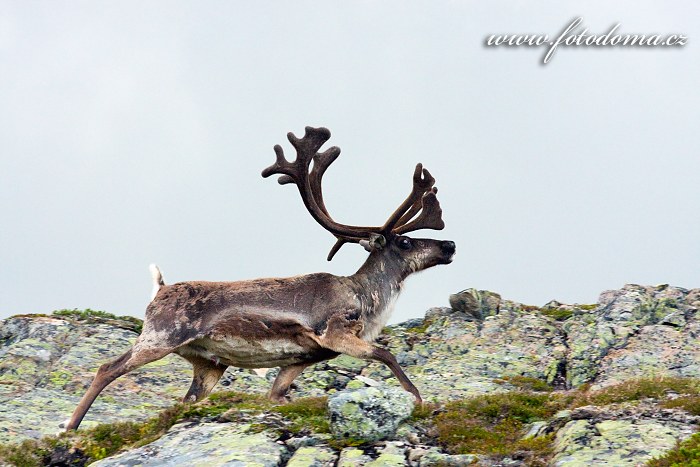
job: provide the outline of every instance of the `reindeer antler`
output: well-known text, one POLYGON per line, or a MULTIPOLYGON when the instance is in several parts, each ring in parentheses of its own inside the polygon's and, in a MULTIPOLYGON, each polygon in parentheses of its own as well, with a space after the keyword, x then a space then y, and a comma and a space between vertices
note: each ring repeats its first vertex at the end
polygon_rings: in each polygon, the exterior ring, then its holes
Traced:
POLYGON ((297 158, 291 162, 285 158, 282 146, 274 145, 277 160, 274 164, 262 171, 262 176, 266 178, 274 174, 281 174, 277 183, 284 184, 295 183, 305 206, 314 219, 323 227, 334 235, 337 239, 328 256, 329 261, 345 243, 356 243, 361 240, 369 238, 371 234, 401 234, 425 228, 439 230, 445 227, 441 217, 441 208, 436 197, 437 189, 433 186, 435 181, 428 171, 418 164, 414 172, 413 181, 413 188, 409 196, 390 217, 382 227, 353 226, 337 223, 332 219, 325 206, 322 193, 322 178, 328 167, 336 160, 340 153, 340 148, 334 146, 323 152, 318 152, 321 147, 330 137, 330 131, 325 128, 306 127, 304 137, 300 139, 290 132, 286 135, 297 153, 297 158), (312 160, 314 166, 309 170, 312 160))

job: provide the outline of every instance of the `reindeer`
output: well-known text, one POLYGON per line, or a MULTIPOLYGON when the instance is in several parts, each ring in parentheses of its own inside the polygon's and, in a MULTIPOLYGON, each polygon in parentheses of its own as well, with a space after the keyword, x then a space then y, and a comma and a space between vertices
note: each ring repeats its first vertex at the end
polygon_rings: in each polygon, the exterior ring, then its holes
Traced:
POLYGON ((307 366, 344 354, 385 363, 405 389, 421 402, 420 394, 389 351, 372 344, 388 321, 404 280, 411 274, 437 265, 450 263, 455 253, 455 244, 451 241, 410 238, 404 234, 421 229, 444 229, 434 178, 420 164, 416 165, 411 193, 381 227, 351 226, 335 222, 328 213, 323 200, 321 184, 324 173, 340 154, 339 147, 332 147, 322 152, 318 151, 331 136, 328 129, 306 127, 304 138, 297 138, 291 131, 287 138, 297 152, 296 161, 287 161, 281 146, 275 145, 276 163, 262 171, 263 178, 279 173, 279 184, 296 184, 306 208, 314 219, 338 239, 328 255, 329 262, 345 243, 358 243, 369 252, 368 258, 355 274, 348 276, 319 273, 286 278, 269 278, 232 282, 211 282, 191 281, 165 285, 158 267, 152 267, 155 296, 147 307, 142 333, 126 353, 99 368, 94 379, 66 425, 66 429, 76 429, 99 393, 116 378, 174 352, 189 361, 193 368, 193 381, 183 400, 187 402, 200 400, 209 394, 228 366, 253 369, 279 367, 279 372, 267 396, 274 401, 283 403, 292 382, 307 366))

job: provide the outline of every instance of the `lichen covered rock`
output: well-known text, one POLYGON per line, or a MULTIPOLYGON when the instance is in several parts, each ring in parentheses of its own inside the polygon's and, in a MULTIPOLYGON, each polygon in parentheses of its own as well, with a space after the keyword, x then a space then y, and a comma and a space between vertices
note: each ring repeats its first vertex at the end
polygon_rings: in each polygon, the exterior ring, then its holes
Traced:
POLYGON ((623 289, 603 292, 595 309, 568 321, 563 325, 569 348, 567 363, 567 379, 569 387, 576 387, 591 381, 597 389, 632 377, 663 376, 681 376, 700 377, 700 367, 697 363, 700 356, 700 343, 697 339, 700 326, 696 316, 700 302, 698 289, 690 290, 665 285, 655 286, 626 285, 623 289))
MULTIPOLYGON (((430 308, 425 317, 387 327, 377 343, 390 349, 427 402, 440 403, 514 389, 542 391, 575 389, 588 382, 593 391, 640 377, 700 377, 700 289, 688 290, 676 287, 628 285, 619 290, 605 291, 595 305, 568 305, 553 300, 540 308, 509 301, 492 292, 467 289, 450 297, 451 308, 430 308)), ((326 423, 284 422, 278 412, 257 412, 256 416, 219 415, 174 426, 162 439, 128 453, 113 465, 129 465, 145 462, 153 456, 160 463, 217 462, 220 455, 213 444, 226 442, 258 443, 274 465, 461 465, 478 460, 470 454, 449 453, 431 443, 431 434, 413 421, 397 430, 398 424, 410 414, 413 400, 384 365, 344 356, 308 367, 294 383, 290 397, 330 396, 332 427, 335 436, 353 445, 365 440, 360 447, 344 447, 341 440, 330 441, 326 423), (209 452, 212 458, 192 459, 180 445, 209 452), (313 432, 312 426, 326 426, 324 433, 313 432)), ((54 433, 70 415, 100 365, 124 353, 137 337, 133 324, 113 319, 80 321, 67 316, 28 316, 0 320, 0 442, 39 438, 54 433)), ((669 403, 671 397, 686 398, 679 390, 650 403, 612 404, 581 407, 563 411, 548 420, 530 421, 521 435, 535 443, 553 436, 555 465, 637 465, 668 449, 697 429, 698 421, 669 403)), ((192 378, 190 364, 174 354, 123 376, 106 388, 89 411, 81 429, 104 423, 145 420, 177 402, 185 393, 192 378)), ((214 391, 233 390, 248 394, 266 394, 279 370, 273 369, 257 371, 229 368, 214 391)), ((233 449, 241 459, 224 457, 230 465, 240 465, 246 454, 233 449)), ((479 453, 478 465, 494 465, 494 461, 479 453)))
POLYGON ((287 451, 284 445, 275 442, 274 434, 263 432, 255 433, 250 431, 250 425, 238 425, 230 423, 183 423, 174 426, 161 438, 145 446, 90 464, 97 467, 128 466, 192 465, 276 467, 286 460, 287 451))
POLYGON ((327 447, 315 446, 306 446, 298 449, 289 460, 286 467, 333 467, 335 464, 338 456, 336 454, 333 450, 327 447))
POLYGON ((330 397, 328 402, 331 424, 331 430, 337 438, 369 442, 387 439, 394 435, 400 423, 410 416, 414 406, 414 399, 411 394, 399 389, 386 387, 369 387, 363 389, 343 391, 330 397))
MULTIPOLYGON (((88 324, 73 321, 60 317, 15 317, 0 322, 0 442, 25 438, 36 438, 59 431, 59 425, 69 417, 100 365, 126 351, 137 337, 136 332, 113 325, 96 323, 88 324)), ((170 355, 163 359, 140 368, 120 378, 105 389, 92 407, 84 422, 83 427, 125 420, 142 420, 173 404, 184 394, 191 380, 191 370, 188 363, 176 355, 170 355)))
MULTIPOLYGON (((662 454, 675 446, 677 442, 687 438, 695 431, 696 426, 663 417, 652 417, 639 414, 610 419, 595 417, 571 420, 557 431, 554 446, 555 457, 552 464, 559 467, 570 466, 597 465, 636 466, 662 454)), ((603 413, 606 409, 598 410, 603 413)))

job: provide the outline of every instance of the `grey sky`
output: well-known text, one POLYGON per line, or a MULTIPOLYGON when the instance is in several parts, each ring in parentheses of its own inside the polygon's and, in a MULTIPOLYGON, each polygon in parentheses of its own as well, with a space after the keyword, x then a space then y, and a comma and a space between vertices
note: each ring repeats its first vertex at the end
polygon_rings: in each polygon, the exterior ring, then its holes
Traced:
POLYGON ((350 275, 366 257, 358 246, 346 246, 330 264, 324 260, 334 239, 308 216, 294 188, 260 178, 260 171, 274 160, 272 145, 286 142, 286 131, 302 134, 305 125, 327 126, 343 152, 324 179, 326 203, 334 217, 345 223, 380 224, 409 192, 412 167, 420 160, 436 177, 447 228, 442 232, 423 231, 416 235, 455 240, 459 252, 453 265, 434 268, 409 279, 392 321, 419 316, 430 306, 446 305, 448 294, 469 287, 492 289, 511 299, 538 305, 554 298, 567 302, 595 302, 598 292, 631 282, 699 287, 700 111, 699 3, 695 2, 124 2, 21 2, 0 1, 0 317, 78 307, 142 316, 151 288, 148 263, 159 263, 169 283, 186 280, 232 280, 323 271, 350 275), (563 48, 546 67, 539 64, 545 49, 486 49, 482 41, 491 33, 557 33, 577 15, 593 33, 603 33, 619 21, 622 33, 683 33, 690 39, 681 49, 563 48))

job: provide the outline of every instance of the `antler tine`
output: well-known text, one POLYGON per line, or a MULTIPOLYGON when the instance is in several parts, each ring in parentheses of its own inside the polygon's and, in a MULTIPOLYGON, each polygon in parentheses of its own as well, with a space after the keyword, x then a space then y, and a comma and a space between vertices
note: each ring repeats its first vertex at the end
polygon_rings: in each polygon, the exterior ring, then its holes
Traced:
POLYGON ((304 137, 298 139, 292 132, 288 133, 288 139, 297 151, 297 158, 292 162, 287 161, 284 156, 283 149, 278 145, 274 147, 277 159, 273 165, 263 170, 262 177, 268 177, 274 174, 281 174, 277 183, 284 184, 294 183, 297 187, 305 206, 315 220, 338 239, 329 256, 329 260, 345 242, 358 242, 367 237, 372 232, 379 232, 379 227, 369 227, 351 226, 334 222, 327 210, 323 201, 321 184, 324 173, 340 154, 340 148, 332 147, 322 153, 318 153, 319 148, 330 138, 330 131, 325 128, 318 128, 306 127, 304 137), (309 167, 313 160, 314 164, 309 173, 309 167))
MULTIPOLYGON (((340 148, 334 146, 321 153, 317 153, 313 158, 313 166, 309 175, 311 191, 319 207, 324 213, 330 217, 324 203, 321 185, 323 176, 326 170, 337 158, 341 152, 340 148)), ((289 175, 283 175, 278 178, 278 183, 282 185, 291 183, 295 183, 295 179, 289 175)))
POLYGON ((433 187, 435 180, 429 172, 419 162, 414 170, 412 191, 406 199, 389 218, 382 227, 351 226, 335 222, 326 209, 322 192, 322 178, 329 166, 336 160, 340 153, 340 149, 334 146, 321 153, 317 152, 330 137, 330 131, 325 128, 306 127, 304 137, 298 138, 291 132, 286 136, 297 152, 296 160, 290 162, 285 157, 281 146, 275 145, 276 162, 262 171, 262 177, 268 177, 274 174, 279 174, 278 184, 294 183, 298 189, 305 207, 317 222, 336 237, 336 242, 328 254, 329 262, 345 243, 355 243, 367 238, 373 233, 387 234, 392 233, 399 234, 424 228, 440 230, 445 227, 441 217, 441 210, 436 197, 437 189, 433 187), (313 161, 313 168, 309 169, 313 161))
POLYGON ((435 180, 426 168, 425 170, 420 162, 414 170, 412 191, 406 199, 388 219, 382 228, 382 232, 389 232, 393 230, 409 210, 413 210, 414 205, 421 202, 422 197, 426 192, 431 190, 435 182, 435 180))
MULTIPOLYGON (((422 198, 415 201, 414 203, 409 209, 397 222, 394 228, 395 229, 406 224, 422 209, 422 198)), ((438 190, 437 186, 430 189, 433 193, 437 194, 438 190)))
POLYGON ((393 232, 400 235, 409 232, 422 229, 442 230, 445 226, 442 217, 442 210, 436 195, 436 191, 431 190, 422 197, 422 208, 418 217, 414 220, 394 228, 393 232))
POLYGON ((357 243, 362 239, 350 239, 339 237, 336 242, 331 249, 327 257, 327 261, 331 261, 335 255, 341 248, 344 244, 349 243, 357 243))
POLYGON ((291 162, 287 161, 284 155, 284 151, 280 145, 275 145, 274 149, 277 159, 275 163, 262 171, 262 176, 266 178, 274 174, 279 174, 283 175, 277 180, 281 184, 285 184, 293 182, 298 184, 304 180, 308 175, 307 171, 310 164, 319 149, 330 137, 330 131, 325 128, 314 128, 306 126, 305 130, 305 134, 303 138, 297 138, 291 131, 286 136, 297 152, 297 157, 295 161, 291 162))

